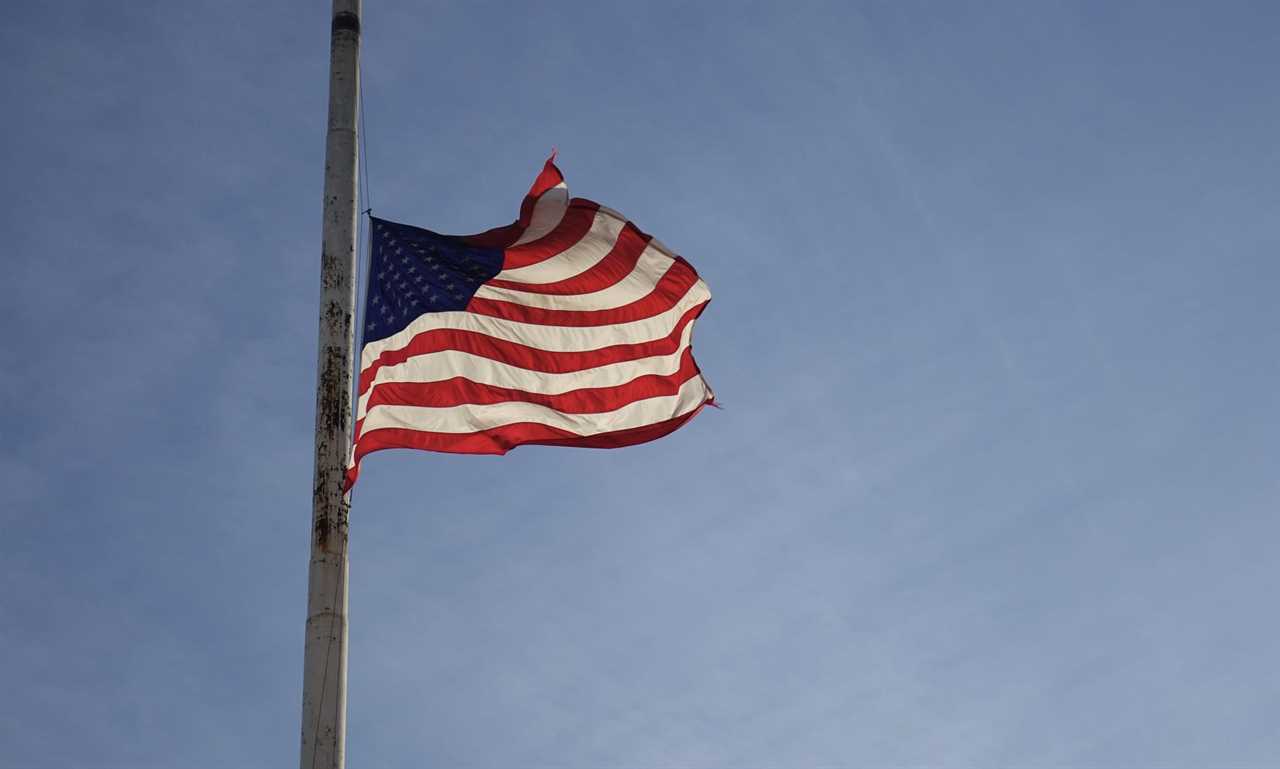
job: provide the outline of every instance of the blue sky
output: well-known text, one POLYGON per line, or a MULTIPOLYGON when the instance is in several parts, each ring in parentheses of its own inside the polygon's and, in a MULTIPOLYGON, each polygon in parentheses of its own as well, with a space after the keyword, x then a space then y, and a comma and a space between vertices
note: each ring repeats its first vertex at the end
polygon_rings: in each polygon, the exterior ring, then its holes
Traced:
MULTIPOLYGON (((1271 3, 432 3, 366 0, 365 74, 371 202, 379 215, 454 233, 505 224, 552 146, 573 192, 617 208, 695 263, 717 297, 697 327, 697 357, 723 404, 663 441, 616 452, 525 447, 503 458, 384 452, 365 462, 352 522, 349 760, 353 766, 583 769, 593 767, 1268 767, 1280 760, 1280 673, 1275 663, 1280 427, 1280 326, 1278 15, 1271 3)), ((0 215, 6 281, 0 366, 3 505, 0 509, 0 767, 269 767, 296 763, 306 576, 328 21, 325 2, 45 2, 9 8, 0 36, 5 138, 0 215)))

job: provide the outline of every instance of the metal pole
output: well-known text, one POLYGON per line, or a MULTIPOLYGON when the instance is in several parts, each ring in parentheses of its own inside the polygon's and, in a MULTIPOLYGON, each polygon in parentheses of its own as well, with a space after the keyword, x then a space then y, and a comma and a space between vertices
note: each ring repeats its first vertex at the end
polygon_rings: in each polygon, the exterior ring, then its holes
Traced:
POLYGON ((351 442, 352 420, 351 398, 353 370, 357 215, 357 107, 361 0, 333 0, 331 29, 331 60, 324 188, 322 259, 316 404, 315 463, 301 726, 301 769, 343 769, 345 758, 348 566, 347 551, 349 502, 342 493, 342 481, 351 442))

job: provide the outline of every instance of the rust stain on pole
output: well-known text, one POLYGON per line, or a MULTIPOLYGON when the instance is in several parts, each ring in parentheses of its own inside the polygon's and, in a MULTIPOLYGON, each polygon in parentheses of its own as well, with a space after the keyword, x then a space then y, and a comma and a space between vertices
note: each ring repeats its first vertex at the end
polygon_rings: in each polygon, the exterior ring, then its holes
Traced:
POLYGON ((342 769, 345 762, 348 504, 341 492, 352 432, 351 397, 354 353, 353 320, 355 300, 357 198, 357 128, 361 0, 333 0, 331 30, 331 57, 324 183, 315 434, 315 463, 303 691, 300 765, 303 769, 342 769))

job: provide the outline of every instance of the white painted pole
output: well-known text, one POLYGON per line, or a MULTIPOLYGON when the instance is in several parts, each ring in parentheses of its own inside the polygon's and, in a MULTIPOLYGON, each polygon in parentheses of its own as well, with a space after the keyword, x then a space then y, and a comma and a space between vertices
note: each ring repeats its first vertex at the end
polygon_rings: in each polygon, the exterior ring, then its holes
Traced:
POLYGON ((342 495, 342 481, 351 442, 357 219, 357 129, 361 0, 333 0, 331 30, 331 60, 323 206, 323 232, 316 405, 315 460, 301 730, 300 769, 342 769, 345 761, 348 565, 347 551, 349 502, 342 495))

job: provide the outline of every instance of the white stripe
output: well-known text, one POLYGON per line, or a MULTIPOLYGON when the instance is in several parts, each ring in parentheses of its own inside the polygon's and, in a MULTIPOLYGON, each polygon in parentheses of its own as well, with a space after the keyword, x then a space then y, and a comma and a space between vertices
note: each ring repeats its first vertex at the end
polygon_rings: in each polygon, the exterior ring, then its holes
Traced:
POLYGON ((560 253, 539 262, 522 267, 503 270, 494 279, 537 284, 554 282, 573 277, 593 267, 611 251, 627 221, 601 209, 596 212, 589 230, 581 239, 560 253))
POLYGON ((706 283, 699 279, 670 310, 651 317, 630 322, 596 326, 573 327, 544 325, 518 322, 464 311, 452 311, 427 313, 415 319, 408 327, 389 337, 366 344, 361 354, 361 370, 366 369, 381 353, 405 348, 418 334, 435 329, 454 329, 471 331, 546 351, 580 352, 626 343, 642 343, 667 336, 685 311, 710 299, 711 295, 706 283))
POLYGON ((549 395, 554 395, 581 389, 619 386, 645 375, 671 376, 678 372, 684 352, 690 343, 694 324, 690 323, 683 330, 678 348, 673 354, 627 360, 573 372, 555 373, 534 371, 456 350, 450 350, 416 356, 401 364, 379 368, 371 387, 359 398, 357 420, 364 418, 371 395, 379 385, 395 382, 431 383, 461 377, 477 383, 549 395))
POLYGON ((514 245, 519 245, 530 242, 544 236, 550 232, 559 224, 567 209, 569 198, 567 186, 563 181, 542 193, 535 202, 530 224, 514 245))
POLYGON ((613 309, 630 303, 650 294, 673 263, 673 259, 657 248, 646 247, 639 257, 633 270, 621 280, 613 285, 595 292, 570 295, 549 295, 487 285, 482 285, 476 293, 476 297, 519 304, 539 308, 583 311, 613 309))
POLYGON ((537 423, 569 431, 581 436, 586 436, 645 426, 681 416, 695 410, 709 399, 710 391, 700 376, 695 376, 683 385, 677 394, 634 401, 614 411, 590 414, 567 414, 536 404, 524 402, 509 402, 482 405, 470 404, 443 408, 416 406, 386 405, 373 407, 363 425, 362 435, 384 427, 447 433, 472 433, 514 423, 537 423))

